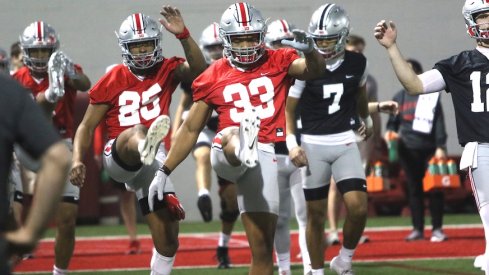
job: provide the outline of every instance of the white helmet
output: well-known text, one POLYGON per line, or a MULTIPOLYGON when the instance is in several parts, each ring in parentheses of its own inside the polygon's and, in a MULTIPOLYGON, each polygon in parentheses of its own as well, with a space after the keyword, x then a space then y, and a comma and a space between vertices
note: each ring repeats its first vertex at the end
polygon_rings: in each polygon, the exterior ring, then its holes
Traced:
POLYGON ((47 72, 49 56, 59 48, 59 38, 56 32, 53 27, 48 24, 41 21, 36 21, 27 26, 23 32, 20 36, 19 39, 23 54, 23 61, 26 66, 33 71, 38 72, 47 72), (32 57, 30 51, 33 49, 50 49, 50 55, 46 58, 36 58, 32 57))
POLYGON ((476 19, 477 15, 483 12, 489 12, 489 1, 485 0, 466 0, 464 5, 462 11, 469 36, 476 39, 489 39, 489 28, 480 29, 480 25, 476 24, 476 19))
POLYGON ((245 2, 239 2, 231 5, 222 15, 220 23, 220 34, 224 44, 224 52, 225 56, 234 62, 243 65, 251 64, 259 60, 265 51, 265 46, 264 39, 267 27, 266 22, 263 18, 259 10, 245 2), (245 48, 232 47, 232 40, 235 38, 244 35, 256 35, 257 42, 254 46, 245 48))
POLYGON ((274 44, 279 43, 282 39, 292 40, 294 39, 294 35, 292 31, 295 27, 296 26, 290 24, 284 19, 281 19, 273 21, 268 25, 267 32, 265 38, 265 42, 267 47, 272 49, 275 48, 274 44))
POLYGON ((350 20, 345 10, 341 7, 335 4, 324 4, 315 11, 312 16, 309 24, 308 31, 315 41, 315 47, 327 60, 338 56, 344 52, 346 42, 350 29, 350 20), (316 39, 336 39, 336 43, 332 47, 324 48, 318 47, 316 39))
POLYGON ((127 17, 122 23, 118 32, 116 30, 116 34, 122 51, 123 62, 128 66, 137 69, 146 69, 151 67, 162 60, 163 60, 162 50, 160 45, 161 37, 161 32, 160 25, 153 19, 148 16, 141 13, 136 13, 127 17), (151 40, 154 44, 154 49, 152 52, 140 54, 132 54, 129 49, 129 46, 134 43, 146 42, 151 40))
POLYGON ((223 56, 223 42, 219 34, 219 23, 214 22, 204 29, 200 38, 199 42, 199 46, 204 56, 207 63, 209 64, 223 56))

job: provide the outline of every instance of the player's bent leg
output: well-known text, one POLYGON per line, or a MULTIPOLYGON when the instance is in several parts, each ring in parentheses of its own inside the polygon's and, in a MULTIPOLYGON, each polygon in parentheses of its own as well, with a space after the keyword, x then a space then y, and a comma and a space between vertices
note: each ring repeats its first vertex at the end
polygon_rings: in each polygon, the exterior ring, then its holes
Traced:
POLYGON ((256 275, 260 275, 273 274, 273 244, 277 215, 271 213, 259 212, 246 212, 241 214, 242 220, 247 236, 252 254, 252 262, 250 268, 249 274, 256 275))
POLYGON ((62 201, 59 204, 59 206, 55 216, 57 229, 55 240, 55 267, 63 270, 67 270, 71 259, 73 254, 75 243, 75 233, 76 219, 78 211, 78 199, 74 200, 73 197, 64 197, 62 201))

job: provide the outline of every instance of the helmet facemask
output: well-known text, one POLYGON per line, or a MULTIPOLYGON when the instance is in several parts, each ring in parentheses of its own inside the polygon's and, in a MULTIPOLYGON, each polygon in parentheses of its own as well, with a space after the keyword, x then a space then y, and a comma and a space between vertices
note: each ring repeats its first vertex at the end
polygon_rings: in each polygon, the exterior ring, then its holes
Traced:
POLYGON ((138 69, 145 69, 150 68, 163 59, 160 58, 162 57, 161 48, 158 47, 159 43, 159 39, 149 39, 147 40, 142 40, 123 42, 121 46, 124 49, 122 54, 125 64, 133 68, 138 69), (152 50, 147 52, 141 53, 134 53, 133 54, 134 50, 130 51, 132 47, 139 47, 142 45, 150 42, 152 50))
POLYGON ((252 33, 228 35, 222 40, 226 41, 224 43, 225 52, 226 56, 238 64, 247 65, 254 63, 260 59, 264 55, 265 46, 263 37, 263 33, 257 32, 252 33), (238 44, 247 43, 247 45, 243 47, 238 44))

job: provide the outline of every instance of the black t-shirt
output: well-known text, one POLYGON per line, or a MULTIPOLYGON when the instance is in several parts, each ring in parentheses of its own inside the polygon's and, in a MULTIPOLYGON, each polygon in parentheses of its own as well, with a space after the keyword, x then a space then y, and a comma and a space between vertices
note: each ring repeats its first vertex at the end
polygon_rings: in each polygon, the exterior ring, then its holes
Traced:
POLYGON ((470 51, 465 51, 435 64, 434 69, 437 69, 442 75, 446 84, 446 91, 452 94, 452 98, 455 114, 459 143, 463 146, 469 142, 476 142, 489 143, 489 104, 488 100, 489 78, 489 62, 488 58, 475 49, 470 51))
MULTIPOLYGON (((14 143, 18 143, 22 148, 34 158, 38 159, 49 147, 60 139, 60 137, 39 107, 34 101, 30 92, 22 87, 15 81, 0 74, 0 177, 0 232, 5 231, 5 225, 9 208, 8 189, 9 189, 8 180, 12 158, 13 148, 14 143)), ((0 255, 0 271, 4 271, 6 267, 5 259, 4 255, 0 255)), ((0 254, 5 253, 5 251, 0 251, 0 254)))
POLYGON ((302 133, 304 134, 317 135, 334 134, 343 132, 352 129, 355 122, 353 118, 357 116, 356 103, 358 95, 358 89, 366 68, 366 59, 362 54, 346 51, 343 63, 335 70, 331 72, 327 70, 321 78, 313 80, 306 81, 306 85, 300 100, 301 107, 302 133))

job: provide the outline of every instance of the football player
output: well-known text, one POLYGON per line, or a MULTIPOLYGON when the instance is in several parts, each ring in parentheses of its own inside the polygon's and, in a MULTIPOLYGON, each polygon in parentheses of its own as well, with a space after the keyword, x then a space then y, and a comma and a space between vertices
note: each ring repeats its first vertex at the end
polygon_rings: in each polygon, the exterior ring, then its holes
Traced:
POLYGON ((472 50, 467 50, 436 63, 433 68, 419 75, 416 74, 403 57, 397 45, 397 32, 396 25, 391 21, 382 20, 374 27, 374 35, 378 41, 386 50, 396 74, 401 83, 408 92, 413 95, 440 91, 444 90, 451 94, 455 113, 458 138, 459 142, 464 148, 459 168, 468 172, 475 199, 484 228, 486 243, 486 258, 484 262, 485 274, 489 274, 489 262, 487 258, 489 251, 489 185, 487 180, 489 176, 489 163, 487 159, 489 155, 489 132, 486 128, 489 124, 489 78, 489 2, 485 0, 466 0, 462 9, 462 13, 465 20, 468 35, 476 40, 476 48, 472 50))
POLYGON ((296 81, 288 96, 286 113, 287 121, 287 145, 292 162, 299 167, 303 167, 303 185, 308 215, 306 234, 307 245, 311 261, 312 274, 324 274, 324 227, 328 198, 330 179, 332 175, 347 207, 347 217, 343 228, 344 240, 339 255, 332 259, 330 268, 339 274, 353 274, 351 263, 354 252, 365 226, 367 215, 367 199, 365 174, 356 142, 356 136, 352 128, 354 122, 351 118, 359 116, 364 124, 366 137, 370 136, 372 129, 372 121, 369 115, 366 91, 367 62, 363 55, 345 50, 346 39, 350 30, 350 21, 345 10, 336 4, 325 4, 318 8, 311 17, 308 32, 314 39, 315 48, 321 53, 326 62, 326 69, 319 78, 307 81, 296 81), (295 128, 295 113, 300 98, 300 114, 302 125, 300 146, 296 143, 295 128))
MULTIPOLYGON (((291 198, 294 204, 295 215, 298 223, 300 254, 303 262, 304 274, 308 274, 310 270, 310 262, 306 242, 305 235, 307 216, 305 199, 301 183, 302 179, 300 169, 292 164, 288 156, 288 151, 284 140, 275 143, 275 150, 277 161, 279 192, 279 197, 280 205, 276 229, 274 243, 279 274, 283 275, 287 275, 291 274, 290 261, 290 234, 289 221, 291 209, 291 198)), ((268 25, 265 41, 268 48, 273 49, 278 49, 289 46, 282 44, 282 40, 294 40, 294 35, 292 30, 296 28, 285 19, 281 19, 270 22, 268 25)))
MULTIPOLYGON (((198 198, 197 205, 205 222, 210 222, 212 219, 212 204, 209 192, 211 185, 211 168, 210 156, 212 140, 216 133, 218 120, 216 112, 213 112, 202 132, 199 135, 192 152, 196 162, 196 178, 198 193, 198 198)), ((228 251, 228 245, 235 222, 239 215, 239 211, 236 198, 236 185, 229 181, 218 176, 217 180, 219 187, 219 192, 221 211, 220 217, 221 221, 221 231, 219 235, 218 244, 216 251, 216 256, 218 263, 218 268, 229 268, 231 264, 228 251)), ((199 40, 199 46, 205 58, 208 65, 223 57, 223 43, 219 33, 219 24, 214 22, 204 29, 199 40)), ((182 82, 181 87, 183 92, 178 106, 175 113, 172 129, 173 130, 172 137, 174 137, 183 120, 188 113, 187 109, 191 107, 192 97, 191 82, 182 82)))
MULTIPOLYGON (((13 78, 30 90, 38 103, 52 120, 55 126, 70 148, 72 147, 72 141, 74 134, 74 118, 75 104, 77 91, 86 91, 90 88, 91 82, 78 64, 74 64, 68 56, 59 50, 60 41, 57 33, 52 26, 42 21, 36 21, 27 26, 19 38, 24 65, 13 74, 13 78), (57 85, 53 83, 55 73, 57 85), (54 59, 57 64, 53 66, 54 59)), ((57 228, 55 247, 55 263, 53 269, 53 274, 66 274, 73 253, 75 241, 75 228, 80 192, 79 188, 67 181, 62 199, 55 215, 57 228)), ((29 166, 24 160, 30 157, 20 151, 16 150, 16 154, 20 161, 30 170, 38 170, 37 165, 29 166)), ((30 175, 30 179, 33 183, 36 177, 32 172, 25 171, 30 175)))
POLYGON ((123 63, 116 66, 102 77, 89 93, 90 103, 75 136, 73 160, 73 167, 69 177, 76 186, 82 186, 85 180, 86 168, 82 161, 93 137, 94 130, 102 119, 105 119, 109 139, 105 146, 103 157, 103 165, 109 176, 117 182, 125 183, 128 190, 135 191, 143 214, 146 218, 153 237, 154 248, 151 263, 151 274, 170 274, 178 246, 178 236, 179 220, 184 218, 185 213, 176 196, 171 181, 165 188, 164 200, 149 208, 148 203, 148 188, 155 174, 165 157, 165 149, 161 140, 168 133, 170 126, 168 114, 172 94, 182 80, 192 79, 205 69, 205 61, 199 48, 191 36, 178 9, 165 5, 160 12, 163 17, 160 21, 167 31, 175 35, 179 39, 188 61, 178 57, 165 58, 162 53, 161 40, 162 36, 161 27, 155 20, 141 13, 134 13, 125 19, 116 33, 122 53, 123 63))
MULTIPOLYGON (((165 163, 158 172, 150 187, 150 194, 158 193, 158 199, 163 199, 163 192, 168 182, 167 177, 186 157, 190 152, 213 109, 217 111, 219 124, 211 150, 211 164, 219 176, 237 184, 238 194, 238 204, 251 249, 252 259, 250 274, 273 274, 273 241, 279 205, 277 174, 277 165, 273 144, 284 139, 285 117, 285 99, 293 78, 302 79, 310 79, 319 75, 324 69, 324 60, 314 48, 311 40, 301 31, 296 31, 294 35, 295 39, 286 43, 305 53, 305 58, 299 58, 295 49, 267 50, 265 46, 266 22, 259 10, 245 2, 232 4, 223 14, 220 23, 220 34, 224 44, 224 58, 214 62, 206 71, 195 80, 192 87, 194 103, 187 117, 178 131, 165 163)), ((150 195, 150 207, 154 202, 150 195)))

